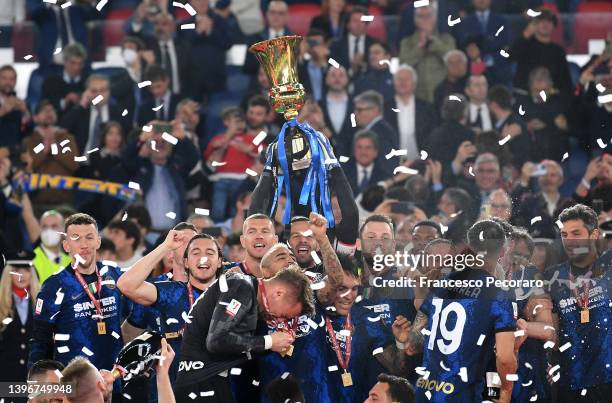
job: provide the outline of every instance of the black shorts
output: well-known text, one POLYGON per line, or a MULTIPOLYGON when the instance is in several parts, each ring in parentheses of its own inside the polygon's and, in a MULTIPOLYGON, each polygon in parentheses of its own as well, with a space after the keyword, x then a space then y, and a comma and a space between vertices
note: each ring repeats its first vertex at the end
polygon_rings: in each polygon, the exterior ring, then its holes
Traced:
POLYGON ((188 386, 179 387, 175 388, 175 397, 177 403, 233 403, 233 398, 229 380, 229 378, 220 376, 218 375, 188 386), (193 394, 198 395, 192 399, 193 394), (209 392, 215 392, 213 394, 209 392))

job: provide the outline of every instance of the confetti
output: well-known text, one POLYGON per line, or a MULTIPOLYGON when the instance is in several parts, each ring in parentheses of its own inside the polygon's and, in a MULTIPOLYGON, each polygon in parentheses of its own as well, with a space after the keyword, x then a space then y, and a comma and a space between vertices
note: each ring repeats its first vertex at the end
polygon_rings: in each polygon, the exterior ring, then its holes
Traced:
POLYGON ((256 380, 253 380, 252 383, 252 385, 257 386, 259 386, 260 382, 256 380))
POLYGON ((360 20, 362 21, 360 22, 372 22, 374 20, 374 16, 372 15, 362 15, 360 20))
POLYGON ((259 146, 262 141, 267 137, 267 133, 266 132, 262 130, 257 135, 253 140, 252 143, 257 146, 259 146))
POLYGON ((54 155, 58 155, 58 153, 59 153, 57 144, 53 143, 55 144, 51 144, 51 154, 54 155))
POLYGON ((258 176, 257 172, 256 172, 253 170, 249 168, 246 168, 245 171, 246 174, 250 176, 254 177, 258 176))
POLYGON ((30 54, 29 54, 25 56, 24 59, 25 60, 27 61, 28 60, 32 59, 33 56, 30 54))
POLYGON ((525 335, 525 331, 522 329, 520 330, 518 330, 514 332, 514 336, 515 338, 517 337, 521 337, 525 335))
POLYGON ((546 343, 545 341, 544 348, 547 349, 552 349, 554 347, 555 343, 552 341, 547 341, 546 343))
POLYGON ((61 286, 56 292, 56 298, 54 303, 56 304, 54 305, 60 305, 62 302, 64 297, 64 293, 61 292, 61 286))
POLYGON ((339 160, 341 163, 345 163, 349 161, 351 159, 348 157, 344 156, 340 156, 339 160))
POLYGON ((567 152, 565 152, 562 158, 562 162, 564 161, 569 157, 569 153, 567 152))
POLYGON ((377 348, 372 351, 372 355, 375 355, 383 353, 383 347, 379 347, 377 348))
POLYGON ((535 11, 531 8, 527 10, 527 15, 531 17, 536 17, 542 14, 541 13, 540 11, 535 11))
POLYGON ((173 145, 175 145, 178 143, 178 139, 172 135, 166 132, 163 132, 162 135, 162 139, 173 145))
POLYGON ((543 90, 539 92, 539 94, 543 101, 546 102, 547 98, 546 92, 543 90))
POLYGON ((462 381, 464 382, 468 382, 467 369, 466 367, 461 367, 459 373, 459 375, 462 381))
POLYGON ((412 4, 414 4, 414 8, 418 8, 422 7, 429 6, 429 0, 417 0, 412 4))
POLYGON ((145 80, 147 81, 143 81, 139 83, 138 84, 138 88, 143 88, 151 85, 151 81, 149 80, 145 80))
POLYGON ((510 55, 509 54, 506 50, 502 49, 501 49, 499 53, 500 53, 501 56, 505 58, 509 58, 510 55))
POLYGON ((102 95, 97 95, 91 102, 94 106, 98 104, 105 99, 104 98, 102 95))
POLYGON ((426 391, 425 394, 428 400, 431 400, 432 395, 430 391, 426 391))
POLYGON ((2 320, 2 323, 5 325, 9 325, 13 320, 14 319, 10 317, 6 317, 6 318, 2 320))
POLYGON ((376 322, 380 321, 381 317, 379 314, 378 316, 372 317, 367 317, 368 321, 372 322, 376 322))
POLYGON ((181 315, 182 318, 185 323, 190 324, 191 322, 191 316, 190 316, 185 312, 183 311, 181 315))
POLYGON ((44 150, 45 147, 43 143, 39 143, 38 145, 33 148, 33 152, 36 154, 37 154, 44 150))
POLYGON ((495 34, 495 38, 496 37, 503 31, 504 27, 504 25, 503 25, 499 27, 495 34))
POLYGON ((123 396, 127 399, 130 400, 132 399, 130 395, 126 393, 123 393, 122 396, 123 396))
POLYGON ((612 93, 610 94, 602 95, 598 96, 598 102, 601 104, 606 104, 612 102, 612 93))
POLYGON ((532 218, 530 222, 531 224, 532 225, 536 223, 537 222, 542 221, 542 217, 540 216, 536 216, 532 218))
POLYGON ((481 334, 477 342, 478 347, 479 346, 482 346, 484 341, 486 337, 486 335, 485 334, 481 334))
POLYGON ((64 9, 72 5, 73 4, 69 1, 61 5, 61 8, 64 9))
POLYGON ((57 0, 43 0, 44 3, 56 4, 57 0))
POLYGON ((122 219, 120 220, 122 221, 126 221, 128 217, 128 213, 126 211, 123 215, 122 219))
POLYGON ((511 138, 511 135, 509 134, 502 139, 498 141, 498 144, 501 146, 505 145, 511 138))
POLYGON ((140 185, 137 183, 129 180, 128 187, 135 190, 140 190, 140 185))
POLYGON ((240 375, 242 371, 242 369, 240 368, 231 368, 230 373, 232 375, 240 375))
POLYGON ((392 108, 392 111, 396 113, 399 113, 400 111, 400 109, 396 108, 392 108))
POLYGON ((556 365, 552 367, 548 370, 548 374, 551 375, 555 372, 560 369, 560 365, 556 365))
POLYGON ((524 363, 525 367, 526 367, 531 370, 533 369, 532 365, 528 362, 526 362, 524 363))
POLYGON ((62 154, 64 154, 68 152, 71 152, 72 151, 70 147, 64 147, 62 150, 62 154))
POLYGON ((562 229, 563 227, 563 223, 559 220, 558 220, 555 222, 559 229, 562 229))
POLYGON ((339 68, 340 66, 338 62, 332 58, 329 58, 327 62, 335 68, 339 68))
POLYGON ((413 175, 417 175, 419 171, 405 166, 399 166, 394 169, 393 174, 395 175, 399 173, 403 173, 413 175))
POLYGON ((151 132, 152 130, 152 125, 145 125, 142 127, 142 131, 147 132, 151 132))
POLYGON ((184 9, 192 16, 196 15, 196 11, 189 3, 185 3, 184 5, 184 9))
POLYGON ((164 105, 163 103, 158 106, 152 108, 152 110, 156 112, 160 110, 164 105))
POLYGON ((562 352, 563 352, 569 348, 570 346, 571 348, 571 344, 570 342, 566 342, 565 344, 559 347, 559 351, 562 352))
POLYGON ((351 121, 351 125, 354 129, 357 126, 355 116, 354 112, 353 114, 352 112, 350 116, 351 121))
POLYGON ((580 396, 585 396, 587 393, 587 389, 582 389, 580 394, 582 395, 580 396))
POLYGON ((519 379, 517 374, 507 374, 506 376, 506 380, 509 381, 518 381, 518 379, 519 379))
POLYGON ((443 361, 440 361, 439 366, 440 364, 440 367, 446 371, 449 371, 450 369, 444 365, 443 361))
POLYGON ((105 7, 108 2, 108 0, 100 0, 100 2, 96 5, 96 9, 99 11, 100 11, 105 7))
POLYGON ((86 262, 85 259, 83 259, 78 253, 74 255, 75 261, 76 259, 76 264, 84 264, 86 262))
POLYGON ((221 292, 224 293, 228 291, 228 287, 225 274, 224 274, 219 277, 219 287, 221 292))
POLYGON ((306 319, 306 320, 309 326, 314 330, 316 330, 318 328, 318 324, 311 319, 309 318, 306 319))
POLYGON ((102 264, 104 265, 116 267, 118 266, 117 262, 110 260, 102 260, 102 264))
POLYGON ((54 340, 57 341, 68 341, 70 338, 70 334, 62 334, 56 333, 54 336, 54 340))
POLYGON ((601 138, 599 138, 597 139, 597 143, 601 149, 606 148, 607 145, 605 144, 601 138))
POLYGON ((169 212, 168 212, 164 215, 170 219, 174 220, 176 217, 176 213, 171 211, 169 212))
POLYGON ((596 88, 600 93, 605 91, 606 89, 606 87, 601 83, 597 83, 596 86, 596 88))
POLYGON ((100 276, 104 276, 108 271, 108 266, 104 266, 100 271, 100 276))
POLYGON ((128 112, 127 108, 126 110, 125 108, 122 112, 121 116, 123 117, 127 116, 128 112))
POLYGON ((457 97, 459 96, 454 95, 450 95, 448 100, 461 102, 461 98, 457 97))
POLYGON ((195 214, 199 215, 203 215, 208 216, 210 213, 209 209, 197 208, 195 208, 195 214))
POLYGON ((452 15, 448 15, 447 20, 448 26, 452 27, 460 23, 462 18, 458 17, 456 19, 452 19, 452 15))
POLYGON ((58 346, 57 349, 58 353, 65 354, 63 353, 68 353, 70 350, 68 346, 58 346))
POLYGON ((180 29, 182 30, 195 29, 195 23, 188 23, 184 24, 181 24, 180 29))
POLYGON ((53 54, 53 55, 57 55, 63 50, 61 49, 63 48, 60 47, 56 48, 53 54))
POLYGON ((287 372, 285 372, 281 375, 281 379, 286 379, 289 375, 291 373, 287 372))
POLYGON ((199 396, 193 392, 191 392, 188 396, 193 400, 199 396))
POLYGON ((473 171, 473 166, 470 166, 468 170, 468 172, 471 176, 475 176, 474 172, 473 171))
POLYGON ((522 386, 527 387, 531 385, 532 384, 532 380, 528 380, 530 381, 526 383, 525 384, 521 383, 522 386))
POLYGON ((356 303, 362 302, 360 301, 364 298, 360 295, 358 295, 355 300, 355 304, 356 303))
POLYGON ((428 155, 427 151, 423 150, 420 151, 420 156, 421 160, 426 160, 428 156, 428 155))

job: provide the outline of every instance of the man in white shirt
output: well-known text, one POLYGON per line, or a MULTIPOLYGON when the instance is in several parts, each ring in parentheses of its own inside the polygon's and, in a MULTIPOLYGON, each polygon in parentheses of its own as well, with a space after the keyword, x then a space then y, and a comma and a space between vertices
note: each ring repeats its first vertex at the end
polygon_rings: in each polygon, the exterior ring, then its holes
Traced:
POLYGON ((269 3, 266 13, 267 31, 267 38, 270 39, 276 38, 287 35, 285 27, 286 27, 288 19, 288 6, 284 1, 274 0, 269 3))
POLYGON ((492 130, 493 128, 491 116, 487 103, 488 84, 487 79, 484 75, 473 75, 468 78, 466 85, 465 92, 469 99, 469 126, 476 132, 480 132, 492 130))
POLYGON ((350 122, 351 106, 352 101, 347 89, 349 82, 348 74, 344 66, 337 68, 329 68, 326 73, 325 84, 327 88, 327 92, 321 101, 321 108, 323 112, 326 125, 332 130, 332 137, 335 141, 336 145, 336 155, 349 155, 351 151, 350 147, 344 147, 345 144, 350 144, 354 130, 350 122))
POLYGON ((117 265, 123 269, 127 269, 136 263, 143 256, 139 253, 136 253, 140 242, 141 233, 137 225, 130 220, 120 221, 122 220, 114 220, 106 227, 107 236, 113 243, 115 246, 117 257, 117 265))

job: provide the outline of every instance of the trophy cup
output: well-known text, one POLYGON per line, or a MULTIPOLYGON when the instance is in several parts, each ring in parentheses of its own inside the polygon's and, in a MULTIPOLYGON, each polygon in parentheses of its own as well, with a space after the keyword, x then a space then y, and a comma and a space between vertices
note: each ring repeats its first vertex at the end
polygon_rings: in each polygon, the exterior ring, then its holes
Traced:
POLYGON ((298 112, 304 104, 305 91, 298 79, 297 66, 301 36, 285 36, 253 44, 249 49, 257 58, 268 78, 271 85, 269 92, 273 108, 277 113, 282 113, 286 121, 277 138, 268 148, 265 168, 257 188, 262 193, 273 193, 274 197, 270 204, 267 200, 262 207, 266 214, 273 216, 280 196, 284 193, 286 198, 285 210, 283 216, 283 224, 289 224, 292 215, 308 216, 310 211, 322 212, 327 219, 329 227, 334 227, 334 218, 332 212, 327 170, 339 165, 333 154, 329 141, 324 135, 316 131, 307 122, 301 123, 297 121, 298 112), (267 174, 271 174, 275 180, 269 182, 264 179, 267 174), (264 189, 259 186, 264 182, 269 184, 264 189))

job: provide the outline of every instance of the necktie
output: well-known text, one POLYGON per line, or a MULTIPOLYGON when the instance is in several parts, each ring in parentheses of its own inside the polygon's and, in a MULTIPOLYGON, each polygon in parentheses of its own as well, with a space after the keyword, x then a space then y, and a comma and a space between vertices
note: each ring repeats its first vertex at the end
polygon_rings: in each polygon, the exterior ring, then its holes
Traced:
POLYGON ((476 113, 476 118, 473 122, 472 125, 473 127, 482 128, 482 117, 481 119, 482 106, 478 106, 476 113))
POLYGON ((369 180, 368 173, 366 169, 367 168, 363 168, 362 173, 362 179, 359 185, 359 193, 360 193, 365 189, 368 184, 369 180))
POLYGON ((480 12, 478 13, 481 29, 482 34, 486 33, 486 27, 487 23, 486 16, 484 12, 480 12))
POLYGON ((163 43, 161 48, 162 58, 162 66, 167 72, 170 78, 170 86, 171 90, 174 90, 174 68, 170 54, 169 48, 167 43, 163 43))
POLYGON ((353 55, 353 59, 358 52, 359 54, 359 45, 360 37, 355 37, 354 44, 353 55))
POLYGON ((90 141, 87 146, 88 150, 99 146, 100 142, 100 137, 102 121, 102 117, 101 110, 93 108, 91 113, 97 113, 95 118, 94 123, 90 137, 90 141))
MULTIPOLYGON (((156 119, 162 119, 162 109, 164 109, 164 106, 156 111, 156 119)), ((156 98, 155 103, 155 107, 157 107, 161 105, 163 101, 163 99, 161 98, 156 98)))
POLYGON ((63 47, 69 43, 68 26, 69 22, 66 17, 66 14, 62 11, 64 10, 59 10, 58 13, 59 19, 58 17, 58 22, 59 26, 58 26, 60 33, 63 47))

